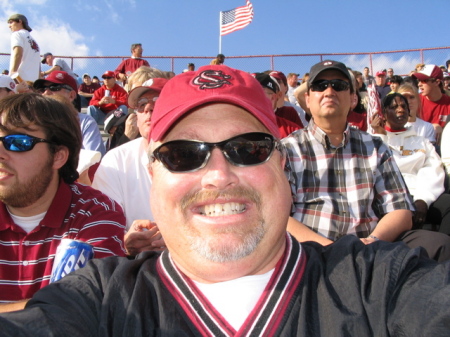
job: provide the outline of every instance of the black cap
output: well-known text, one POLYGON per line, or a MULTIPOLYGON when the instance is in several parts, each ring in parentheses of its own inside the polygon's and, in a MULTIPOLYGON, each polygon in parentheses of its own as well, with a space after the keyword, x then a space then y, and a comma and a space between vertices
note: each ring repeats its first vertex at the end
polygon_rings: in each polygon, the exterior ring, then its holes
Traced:
POLYGON ((350 83, 351 91, 354 91, 352 78, 345 64, 337 61, 330 60, 326 60, 321 62, 320 62, 312 66, 310 70, 310 76, 308 81, 308 85, 310 85, 316 78, 321 72, 328 70, 335 70, 339 71, 348 79, 350 83))
POLYGON ((52 56, 52 53, 46 52, 48 53, 45 53, 42 60, 41 61, 42 64, 46 64, 46 59, 48 56, 52 56))
POLYGON ((113 110, 115 111, 111 111, 106 115, 104 124, 104 128, 105 132, 109 133, 110 129, 115 126, 118 126, 125 122, 128 116, 127 114, 120 110, 113 110))
POLYGON ((265 73, 255 73, 254 76, 262 86, 262 87, 267 88, 271 90, 276 93, 280 91, 280 88, 276 79, 269 75, 265 73))

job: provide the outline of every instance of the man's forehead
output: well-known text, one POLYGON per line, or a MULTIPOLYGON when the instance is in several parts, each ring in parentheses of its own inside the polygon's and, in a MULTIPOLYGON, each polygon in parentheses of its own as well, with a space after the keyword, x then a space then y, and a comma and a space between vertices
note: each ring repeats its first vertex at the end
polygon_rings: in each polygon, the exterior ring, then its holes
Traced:
POLYGON ((153 90, 150 90, 141 95, 138 99, 147 98, 151 98, 158 97, 159 95, 159 93, 153 90))

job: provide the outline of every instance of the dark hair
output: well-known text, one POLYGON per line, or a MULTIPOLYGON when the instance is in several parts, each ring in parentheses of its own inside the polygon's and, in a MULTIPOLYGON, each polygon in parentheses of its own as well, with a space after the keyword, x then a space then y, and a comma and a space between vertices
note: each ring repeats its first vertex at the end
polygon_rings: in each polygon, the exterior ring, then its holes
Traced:
POLYGON ((447 59, 446 64, 447 70, 450 64, 450 60, 448 60, 447 59))
POLYGON ((141 46, 142 48, 142 44, 140 43, 135 43, 131 45, 131 51, 133 51, 136 47, 141 46))
POLYGON ((71 111, 72 107, 52 98, 35 93, 22 93, 24 94, 12 95, 0 100, 0 116, 2 116, 3 124, 0 124, 0 130, 5 131, 9 131, 6 125, 11 125, 16 128, 30 129, 30 125, 35 125, 41 128, 45 134, 45 138, 55 144, 49 144, 50 150, 53 154, 58 151, 58 147, 62 146, 66 147, 69 151, 67 162, 59 169, 59 176, 67 183, 73 183, 79 176, 77 169, 80 151, 82 144, 82 138, 79 120, 76 115, 71 111))
POLYGON ((383 100, 382 99, 383 114, 385 114, 385 109, 390 106, 393 100, 397 97, 399 97, 405 102, 409 112, 409 105, 407 100, 406 97, 401 94, 397 92, 390 92, 389 94, 385 96, 383 100))
POLYGON ((389 79, 390 83, 396 83, 400 85, 403 84, 404 81, 402 77, 398 75, 394 75, 389 79))

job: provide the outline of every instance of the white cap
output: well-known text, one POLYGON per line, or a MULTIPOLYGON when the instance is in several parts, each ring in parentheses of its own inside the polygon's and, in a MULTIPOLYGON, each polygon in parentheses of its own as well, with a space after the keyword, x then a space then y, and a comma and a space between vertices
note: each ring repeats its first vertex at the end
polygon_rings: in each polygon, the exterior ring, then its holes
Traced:
POLYGON ((12 78, 8 75, 6 75, 2 74, 1 76, 0 74, 0 88, 6 88, 11 90, 14 92, 16 92, 16 85, 12 78))

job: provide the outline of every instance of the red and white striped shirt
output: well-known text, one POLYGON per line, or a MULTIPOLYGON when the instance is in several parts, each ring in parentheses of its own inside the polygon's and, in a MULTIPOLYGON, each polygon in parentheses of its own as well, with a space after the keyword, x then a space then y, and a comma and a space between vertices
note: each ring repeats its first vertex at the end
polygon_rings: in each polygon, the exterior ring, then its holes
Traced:
POLYGON ((9 302, 30 298, 35 292, 49 283, 56 250, 62 238, 81 240, 94 246, 94 258, 100 258, 117 255, 125 256, 124 244, 125 218, 121 206, 102 193, 90 187, 76 183, 69 185, 61 181, 56 194, 45 216, 36 228, 27 234, 23 229, 14 223, 4 204, 0 201, 0 302, 9 302))

